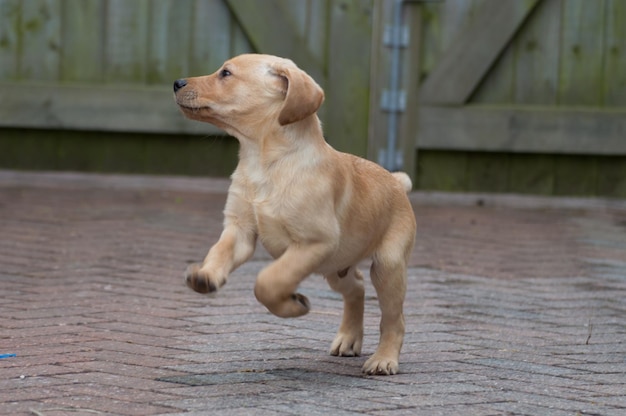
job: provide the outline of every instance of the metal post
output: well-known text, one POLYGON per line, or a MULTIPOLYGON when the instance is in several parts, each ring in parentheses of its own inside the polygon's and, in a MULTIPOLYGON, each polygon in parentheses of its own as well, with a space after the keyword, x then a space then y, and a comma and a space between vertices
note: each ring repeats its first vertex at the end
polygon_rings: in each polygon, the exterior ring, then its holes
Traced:
POLYGON ((402 167, 397 165, 396 150, 398 130, 399 95, 400 65, 400 52, 401 44, 402 22, 402 16, 403 0, 395 0, 393 14, 392 47, 391 71, 390 80, 390 90, 395 104, 389 114, 388 123, 388 135, 386 168, 391 171, 400 169, 402 167))

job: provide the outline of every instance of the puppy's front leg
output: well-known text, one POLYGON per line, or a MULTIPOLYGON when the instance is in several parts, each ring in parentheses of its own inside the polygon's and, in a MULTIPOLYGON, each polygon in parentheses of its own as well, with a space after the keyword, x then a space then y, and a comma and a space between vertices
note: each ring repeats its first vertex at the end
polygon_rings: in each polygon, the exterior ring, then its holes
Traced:
POLYGON ((297 287, 305 278, 316 270, 334 248, 324 243, 316 243, 314 244, 293 244, 275 261, 260 272, 255 285, 255 296, 273 314, 280 317, 296 317, 308 313, 310 306, 308 299, 303 295, 296 292, 297 287))
POLYGON ((201 293, 214 292, 226 283, 228 276, 231 272, 250 258, 254 252, 256 245, 257 233, 253 210, 249 203, 239 196, 237 192, 229 192, 225 210, 224 229, 218 241, 210 250, 202 264, 193 264, 188 267, 185 276, 186 284, 195 291, 201 293))

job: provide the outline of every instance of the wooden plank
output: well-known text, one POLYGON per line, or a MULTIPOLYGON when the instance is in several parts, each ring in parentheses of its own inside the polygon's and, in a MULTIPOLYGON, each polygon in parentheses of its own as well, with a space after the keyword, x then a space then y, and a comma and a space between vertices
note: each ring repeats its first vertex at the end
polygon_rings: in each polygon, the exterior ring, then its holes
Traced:
POLYGON ((439 11, 441 24, 439 29, 441 38, 440 53, 447 50, 455 41, 458 37, 461 30, 471 23, 476 16, 476 11, 484 0, 447 0, 440 3, 440 9, 439 11))
POLYGON ((603 158, 598 161, 598 179, 596 193, 599 195, 618 198, 626 198, 626 158, 620 157, 613 157, 609 158, 603 158))
POLYGON ((526 194, 553 195, 555 176, 555 159, 553 155, 533 154, 509 154, 509 184, 507 192, 521 193, 526 194))
POLYGON ((230 56, 236 56, 242 54, 255 52, 254 48, 250 41, 248 37, 240 25, 234 23, 231 27, 231 51, 230 56))
POLYGON ((464 104, 481 81, 488 70, 528 15, 538 3, 539 0, 520 1, 516 0, 485 0, 472 23, 462 31, 439 61, 434 70, 424 82, 420 90, 420 102, 431 104, 464 104))
POLYGON ((381 155, 381 150, 386 148, 387 139, 388 117, 386 113, 381 110, 380 102, 383 90, 388 87, 391 56, 391 49, 387 47, 383 44, 383 36, 385 28, 392 19, 394 2, 382 0, 376 0, 374 3, 373 12, 371 50, 370 74, 369 117, 367 158, 380 164, 384 164, 381 155))
POLYGON ((514 68, 516 61, 516 51, 513 44, 509 44, 495 61, 492 67, 477 86, 473 93, 467 100, 473 104, 512 104, 514 95, 513 90, 514 73, 514 68))
POLYGON ((193 31, 191 35, 191 51, 189 67, 189 74, 194 76, 208 74, 212 73, 220 67, 222 63, 231 57, 231 25, 233 25, 232 18, 229 10, 222 0, 196 0, 193 18, 193 31))
POLYGON ((103 80, 104 24, 103 18, 105 10, 105 5, 104 1, 65 0, 62 4, 62 58, 60 64, 60 80, 67 82, 98 82, 103 80))
POLYGON ((18 36, 21 21, 20 17, 21 13, 21 0, 0 0, 0 79, 4 80, 17 79, 19 72, 19 52, 20 48, 18 36))
POLYGON ((328 76, 326 88, 326 114, 324 126, 329 143, 339 150, 348 152, 364 157, 367 152, 369 98, 369 69, 371 53, 370 43, 372 26, 371 17, 371 0, 334 0, 331 4, 330 38, 329 42, 332 46, 328 60, 328 76))
POLYGON ((306 70, 312 76, 321 83, 324 78, 322 64, 310 53, 302 36, 297 35, 298 31, 295 25, 295 20, 282 8, 280 0, 266 0, 262 2, 255 0, 225 0, 228 6, 240 24, 256 52, 278 55, 292 59, 296 64, 306 70))
POLYGON ((200 138, 193 136, 186 136, 190 141, 189 149, 187 159, 185 162, 185 173, 189 175, 217 176, 228 177, 235 169, 238 162, 239 143, 236 139, 229 136, 211 137, 204 136, 200 138))
POLYGON ((419 51, 411 50, 421 55, 420 66, 418 69, 418 76, 421 82, 426 76, 432 72, 440 56, 442 47, 441 32, 441 9, 448 2, 435 2, 431 3, 426 3, 420 6, 422 10, 422 41, 418 47, 419 51))
MULTIPOLYGON (((515 41, 516 35, 509 44, 505 46, 490 68, 467 101, 472 103, 481 104, 511 104, 513 101, 513 88, 514 68, 516 57, 516 52, 515 41)), ((466 5, 467 9, 463 11, 465 16, 460 16, 457 20, 457 29, 453 32, 455 37, 449 36, 449 42, 454 41, 458 31, 466 25, 472 23, 479 15, 481 6, 484 1, 473 0, 466 5)), ((462 0, 457 0, 457 2, 462 2, 462 0)), ((518 29, 519 32, 524 29, 518 29)))
POLYGON ((166 84, 185 76, 189 76, 189 57, 191 29, 194 0, 153 0, 149 3, 149 7, 148 52, 147 82, 155 84, 166 84))
POLYGON ((19 79, 46 81, 59 79, 59 74, 61 45, 60 16, 60 0, 31 0, 22 3, 21 20, 22 18, 21 33, 23 37, 21 48, 20 67, 19 79))
POLYGON ((598 163, 598 159, 594 157, 582 156, 574 156, 562 157, 556 156, 555 186, 554 191, 554 195, 581 196, 596 195, 597 191, 598 163))
POLYGON ((557 101, 557 96, 560 38, 562 0, 544 0, 537 7, 528 20, 516 41, 516 55, 514 89, 514 102, 518 104, 541 105, 555 105, 557 101))
POLYGON ((423 26, 421 30, 423 39, 420 48, 422 66, 421 70, 422 74, 427 74, 431 72, 441 55, 450 47, 457 36, 459 31, 470 23, 475 14, 472 11, 484 0, 448 0, 444 1, 425 2, 419 6, 422 16, 422 22, 423 26))
POLYGON ((432 72, 443 54, 451 46, 461 30, 470 24, 475 16, 475 11, 484 0, 447 0, 441 1, 425 2, 419 5, 421 13, 421 41, 419 45, 420 62, 419 73, 420 84, 432 72))
MULTIPOLYGON (((328 53, 329 44, 327 39, 329 16, 329 0, 307 0, 308 4, 307 21, 307 28, 305 37, 306 41, 306 47, 316 61, 320 63, 322 70, 322 77, 315 80, 323 87, 325 86, 326 60, 328 53)), ((327 106, 322 106, 318 111, 318 115, 323 122, 326 118, 326 112, 327 106)), ((293 3, 291 0, 289 3, 293 3)))
POLYGON ((274 0, 280 9, 284 11, 286 15, 290 16, 292 23, 293 23, 292 28, 296 30, 295 34, 303 39, 305 39, 307 35, 307 17, 309 5, 309 0, 300 0, 296 1, 290 0, 274 0))
POLYGON ((542 0, 531 13, 512 41, 486 77, 472 98, 472 103, 552 105, 556 103, 556 93, 558 82, 559 56, 561 20, 561 6, 562 0, 542 0))
MULTIPOLYGON (((414 184, 416 180, 416 160, 418 156, 417 151, 414 145, 414 133, 417 129, 419 120, 413 116, 415 114, 409 110, 402 113, 400 117, 398 135, 399 148, 403 154, 402 170, 409 174, 414 184)), ((401 88, 407 92, 406 97, 406 109, 416 109, 419 103, 417 94, 420 83, 420 76, 413 70, 420 67, 421 63, 421 55, 415 52, 411 53, 411 49, 408 49, 403 52, 401 73, 402 77, 401 82, 401 88)), ((404 13, 404 23, 410 28, 409 45, 413 45, 414 51, 416 51, 422 40, 422 22, 423 12, 421 7, 405 5, 404 13)))
MULTIPOLYGON (((373 16, 371 69, 368 143, 367 158, 386 166, 385 159, 389 137, 388 125, 389 113, 381 108, 381 99, 383 91, 390 88, 390 74, 392 49, 383 44, 385 29, 393 20, 394 2, 379 0, 374 2, 373 16)), ((399 167, 415 180, 415 167, 416 153, 413 141, 413 133, 416 128, 416 119, 407 112, 397 113, 397 141, 396 150, 401 151, 403 156, 399 167)), ((411 109, 418 107, 416 93, 420 77, 413 71, 420 66, 421 57, 419 53, 413 53, 408 49, 404 49, 399 52, 401 58, 399 87, 406 92, 406 108, 411 109)), ((405 4, 402 12, 403 16, 403 24, 410 28, 409 35, 409 45, 417 50, 421 40, 422 32, 422 8, 414 5, 405 4)))
POLYGON ((626 3, 622 0, 606 0, 606 23, 605 35, 606 33, 605 46, 604 102, 603 104, 607 106, 626 106, 626 3))
POLYGON ((133 172, 147 174, 177 174, 227 177, 235 168, 237 162, 238 142, 232 137, 208 137, 199 135, 118 133, 85 131, 21 129, 3 129, 0 134, 0 167, 12 169, 63 170, 101 172, 133 172))
MULTIPOLYGON (((307 24, 306 36, 307 48, 310 52, 316 61, 323 65, 328 50, 327 35, 327 28, 329 5, 329 0, 308 0, 308 11, 306 15, 307 19, 307 24)), ((295 2, 289 1, 290 4, 295 2)))
POLYGON ((474 192, 504 192, 508 191, 509 179, 509 155, 505 154, 481 153, 476 153, 468 157, 467 166, 467 190, 474 192))
POLYGON ((0 135, 0 166, 5 169, 58 169, 58 138, 53 134, 46 138, 46 140, 41 140, 40 135, 28 133, 30 132, 19 129, 11 129, 8 131, 3 131, 0 135))
POLYGON ((562 39, 560 55, 560 80, 558 101, 559 105, 582 106, 600 106, 603 102, 603 64, 604 42, 603 30, 605 14, 605 0, 599 0, 591 2, 586 0, 569 0, 564 2, 563 17, 562 39))
POLYGON ((467 106, 462 108, 446 107, 420 107, 418 114, 419 122, 416 137, 416 145, 419 149, 464 150, 569 154, 626 155, 626 113, 622 111, 606 111, 598 109, 539 107, 508 107, 467 106))
POLYGON ((417 188, 425 190, 454 191, 460 192, 471 190, 479 192, 493 191, 495 182, 501 181, 508 176, 507 192, 553 195, 562 195, 599 196, 621 198, 626 197, 626 157, 602 156, 556 155, 439 151, 426 150, 420 153, 417 188), (485 175, 484 182, 479 179, 485 175), (486 169, 483 164, 490 165, 486 169), (490 175, 500 177, 494 179, 490 175))
MULTIPOLYGON (((511 104, 513 100, 513 87, 514 67, 516 55, 514 36, 508 45, 504 47, 500 55, 496 58, 491 67, 477 86, 472 94, 467 100, 468 102, 486 104, 511 104)), ((470 9, 466 11, 467 16, 466 18, 470 23, 480 15, 480 8, 483 4, 473 1, 470 9)))
MULTIPOLYGON (((78 132, 58 131, 53 136, 58 136, 57 149, 57 157, 56 164, 58 168, 80 171, 135 173, 144 173, 146 165, 145 153, 148 146, 145 140, 138 140, 134 137, 125 135, 113 135, 103 138, 101 133, 97 134, 89 134, 86 138, 78 132)), ((48 141, 44 139, 42 143, 48 141)))
POLYGON ((107 0, 105 23, 105 81, 117 83, 143 83, 146 79, 148 4, 148 0, 107 0))
POLYGON ((201 134, 221 134, 220 130, 207 123, 195 122, 184 118, 173 101, 171 88, 125 87, 95 87, 41 84, 30 83, 26 84, 0 84, 0 122, 1 127, 18 127, 81 130, 94 130, 140 132, 201 134))
POLYGON ((454 192, 467 191, 467 178, 468 158, 466 152, 450 152, 424 151, 419 153, 417 164, 416 180, 415 187, 422 190, 438 190, 450 192, 454 192))

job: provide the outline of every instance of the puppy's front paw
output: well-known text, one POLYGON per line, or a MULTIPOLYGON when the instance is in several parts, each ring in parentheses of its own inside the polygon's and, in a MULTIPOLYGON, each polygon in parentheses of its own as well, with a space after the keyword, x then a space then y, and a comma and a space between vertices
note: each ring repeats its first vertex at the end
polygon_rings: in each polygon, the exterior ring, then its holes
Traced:
POLYGON ((223 282, 215 282, 208 271, 201 269, 201 264, 191 264, 185 272, 185 281, 188 287, 199 293, 205 294, 217 291, 223 284, 223 282))
POLYGON ((361 352, 363 335, 362 331, 356 331, 353 333, 344 333, 340 331, 331 345, 330 354, 334 356, 343 356, 347 357, 360 356, 361 352))
POLYGON ((367 360, 362 369, 363 373, 370 375, 393 375, 398 373, 399 367, 397 359, 392 358, 388 357, 382 357, 375 354, 367 360))
POLYGON ((275 313, 278 316, 287 318, 288 317, 298 317, 304 315, 308 313, 310 309, 310 303, 307 297, 299 293, 293 293, 288 301, 284 302, 279 308, 279 312, 275 313))
POLYGON ((295 302, 296 303, 296 307, 302 311, 302 314, 307 314, 310 309, 310 303, 307 297, 299 293, 295 293, 291 295, 291 300, 295 302))

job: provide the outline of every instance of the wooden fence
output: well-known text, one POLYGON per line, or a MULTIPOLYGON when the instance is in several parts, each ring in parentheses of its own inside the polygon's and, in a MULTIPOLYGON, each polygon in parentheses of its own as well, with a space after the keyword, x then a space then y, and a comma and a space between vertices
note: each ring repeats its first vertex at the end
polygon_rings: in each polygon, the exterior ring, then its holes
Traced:
POLYGON ((383 104, 392 65, 389 36, 395 4, 401 4, 404 26, 399 85, 404 98, 397 128, 401 163, 422 189, 506 191, 551 194, 596 194, 626 197, 626 2, 619 0, 443 0, 439 1, 349 0, 0 0, 0 167, 33 167, 119 170, 114 162, 70 162, 66 155, 86 155, 95 160, 102 154, 113 161, 114 146, 103 142, 125 138, 121 156, 140 152, 143 162, 138 167, 129 161, 121 170, 152 171, 155 164, 164 166, 163 172, 211 174, 226 174, 235 161, 224 164, 222 151, 234 160, 237 144, 213 138, 204 164, 196 159, 202 137, 221 134, 212 126, 182 119, 171 99, 171 82, 178 77, 211 73, 229 56, 251 51, 291 57, 325 88, 326 98, 321 114, 329 142, 339 149, 379 160, 387 144, 390 118, 389 103, 383 104), (48 149, 49 157, 32 163, 33 148, 48 149), (195 168, 179 169, 176 160, 195 168))
MULTIPOLYGON (((197 159, 198 146, 205 151, 201 136, 223 134, 211 125, 184 120, 173 103, 171 89, 173 80, 186 76, 212 73, 230 56, 248 52, 265 52, 290 57, 315 77, 328 93, 322 113, 329 139, 336 147, 364 155, 366 151, 371 20, 371 0, 0 0, 0 160, 0 166, 8 167, 124 170, 128 171, 155 170, 154 165, 172 166, 169 157, 187 151, 189 155, 177 159, 197 159), (113 133, 134 144, 119 153, 118 161, 138 153, 142 163, 118 162, 112 157, 97 161, 99 153, 112 154, 113 133), (33 158, 32 149, 39 146, 47 155, 33 158), (79 147, 90 161, 80 160, 79 147), (151 141, 150 134, 160 139, 151 141), (154 161, 153 154, 162 155, 154 161)), ((174 172, 192 174, 227 174, 235 161, 215 171, 213 166, 223 166, 223 150, 233 160, 235 143, 213 137, 206 163, 191 162, 174 172)))
MULTIPOLYGON (((292 57, 329 90, 327 110, 354 99, 350 110, 358 116, 367 115, 367 101, 371 8, 368 1, 294 0, 231 0, 0 0, 0 92, 5 100, 1 108, 1 125, 8 127, 87 129, 122 131, 189 133, 214 132, 211 127, 182 120, 172 102, 170 94, 173 80, 185 76, 211 73, 231 56, 246 52, 259 51, 292 57)), ((327 122, 340 133, 349 122, 329 115, 327 122)), ((366 135, 366 124, 362 124, 359 134, 366 135)))
MULTIPOLYGON (((626 32, 626 2, 619 0, 447 0, 427 3, 403 2, 404 23, 411 27, 410 44, 405 50, 402 87, 407 93, 406 111, 402 115, 401 130, 405 165, 410 167, 417 160, 415 171, 420 188, 452 190, 479 190, 552 194, 593 194, 626 196, 626 32)), ((369 156, 375 159, 377 150, 385 145, 375 139, 382 136, 387 119, 374 107, 370 119, 372 130, 380 132, 369 142, 369 156)), ((389 72, 388 52, 383 44, 375 52, 380 58, 374 71, 385 75, 389 72)), ((387 22, 391 20, 393 2, 379 2, 377 12, 387 22)), ((380 93, 384 85, 374 85, 373 97, 380 93)), ((384 26, 378 25, 379 37, 383 37, 384 26)))

